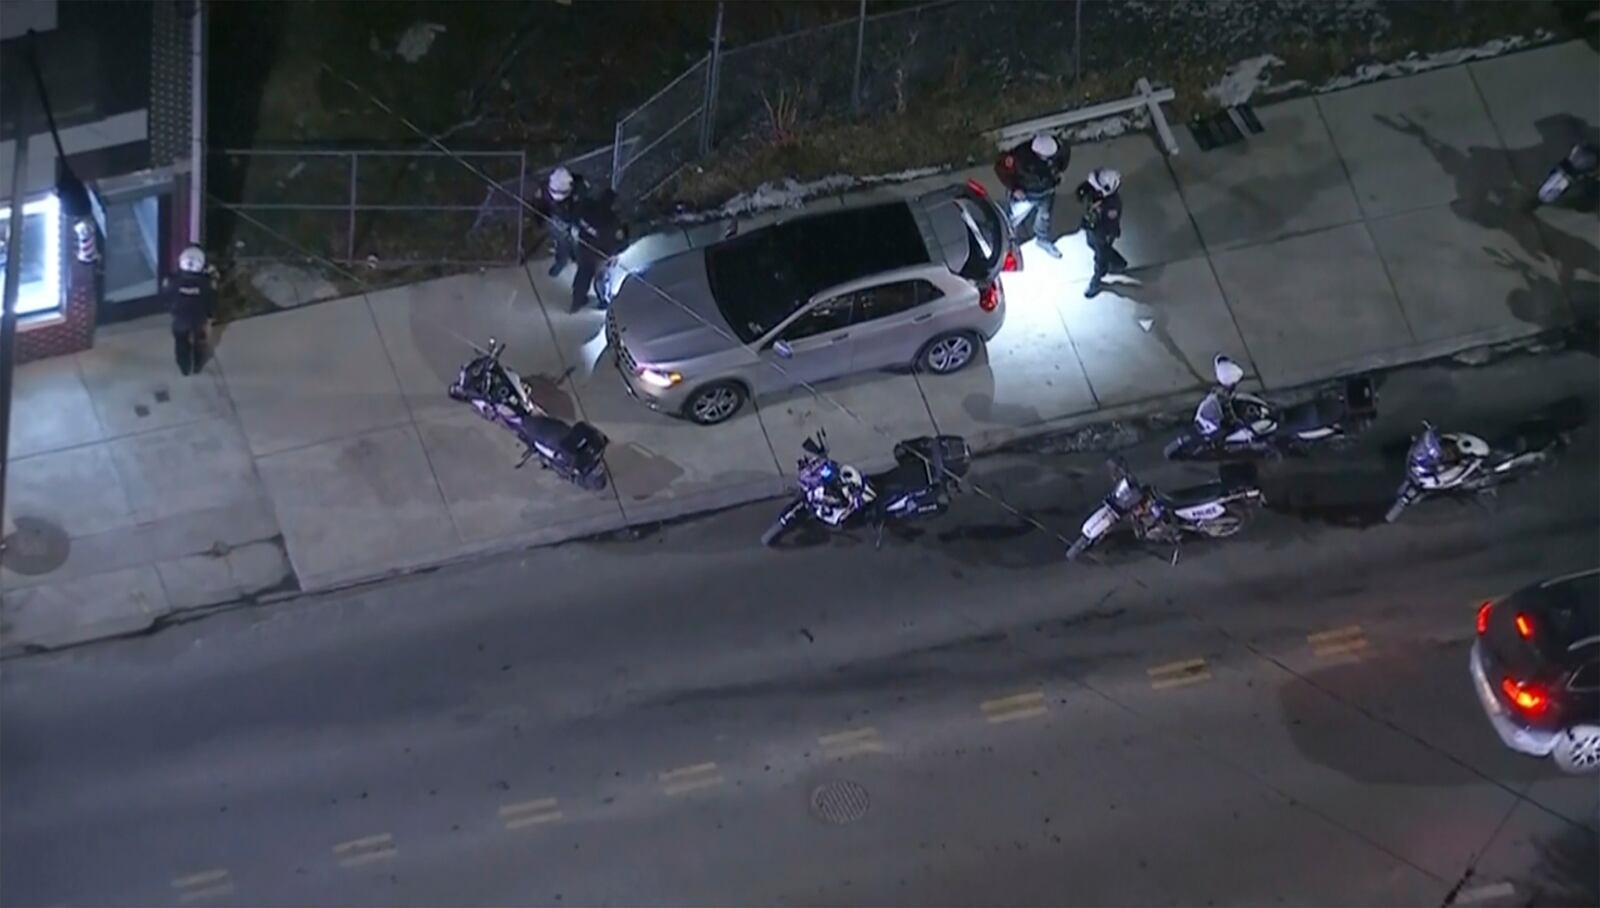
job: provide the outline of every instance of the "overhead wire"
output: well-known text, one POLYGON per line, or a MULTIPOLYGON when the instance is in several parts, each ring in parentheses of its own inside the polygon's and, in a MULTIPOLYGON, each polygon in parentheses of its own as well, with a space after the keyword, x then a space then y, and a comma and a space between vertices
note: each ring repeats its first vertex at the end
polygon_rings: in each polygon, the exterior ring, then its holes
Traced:
MULTIPOLYGON (((324 62, 320 68, 348 87, 496 191, 516 200, 520 206, 550 226, 558 226, 555 219, 466 159, 373 93, 324 62)), ((757 356, 757 361, 772 369, 819 400, 827 403, 849 418, 893 442, 898 441, 892 433, 807 381, 791 373, 780 364, 757 356)), ((701 325, 739 348, 747 346, 727 330, 713 323, 659 286, 653 283, 642 273, 615 261, 612 267, 623 267, 629 281, 635 281, 662 300, 672 305, 701 325)), ((968 488, 1016 518, 1068 545, 1075 541, 1012 505, 974 481, 961 477, 952 477, 962 488, 968 488)), ((575 241, 597 255, 603 261, 616 258, 578 234, 575 241)), ((934 466, 928 457, 908 446, 907 451, 922 460, 931 470, 934 466)))

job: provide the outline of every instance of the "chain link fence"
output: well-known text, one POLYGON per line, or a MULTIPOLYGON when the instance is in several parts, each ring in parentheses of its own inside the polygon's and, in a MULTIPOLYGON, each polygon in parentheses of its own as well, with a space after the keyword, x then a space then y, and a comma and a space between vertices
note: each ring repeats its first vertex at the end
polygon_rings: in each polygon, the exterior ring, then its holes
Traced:
POLYGON ((372 149, 243 149, 214 150, 210 162, 214 185, 232 186, 239 202, 210 203, 207 217, 215 234, 230 239, 230 258, 239 262, 290 261, 318 257, 346 265, 358 263, 381 267, 443 264, 485 266, 520 263, 527 244, 526 223, 519 201, 492 191, 486 196, 482 179, 462 166, 457 156, 509 190, 526 197, 531 185, 524 151, 407 151, 372 149))
POLYGON ((783 143, 797 131, 842 118, 904 113, 921 100, 942 91, 1002 90, 1015 79, 1058 79, 1079 74, 1083 4, 1077 0, 1031 0, 1027 2, 985 2, 981 0, 942 0, 867 16, 865 3, 856 18, 727 50, 714 43, 712 52, 616 124, 616 138, 635 142, 628 153, 616 156, 612 185, 625 197, 645 196, 685 166, 692 166, 714 144, 721 147, 752 140, 783 143))

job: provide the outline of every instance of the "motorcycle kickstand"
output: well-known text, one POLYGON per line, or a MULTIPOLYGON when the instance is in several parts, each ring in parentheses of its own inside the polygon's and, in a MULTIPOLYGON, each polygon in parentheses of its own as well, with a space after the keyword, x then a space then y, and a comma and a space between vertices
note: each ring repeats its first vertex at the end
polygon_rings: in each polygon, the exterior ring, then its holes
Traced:
POLYGON ((524 467, 529 460, 536 454, 534 450, 530 445, 525 452, 519 462, 515 465, 514 469, 520 469, 524 467))
POLYGON ((1181 544, 1176 542, 1173 546, 1172 553, 1169 560, 1169 566, 1175 567, 1179 560, 1181 553, 1181 544))
POLYGON ((875 551, 881 550, 881 545, 885 523, 882 520, 875 523, 875 532, 874 547, 875 551))

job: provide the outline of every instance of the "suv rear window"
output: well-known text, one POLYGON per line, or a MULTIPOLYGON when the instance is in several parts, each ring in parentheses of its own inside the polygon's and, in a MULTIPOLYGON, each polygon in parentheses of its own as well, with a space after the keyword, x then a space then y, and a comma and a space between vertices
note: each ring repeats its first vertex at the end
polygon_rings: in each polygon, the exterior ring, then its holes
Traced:
POLYGON ((988 278, 998 264, 1004 248, 1004 229, 997 211, 992 205, 972 198, 960 197, 955 202, 969 235, 969 254, 960 272, 961 276, 973 281, 982 281, 988 278))
POLYGON ((1578 641, 1591 639, 1600 633, 1600 572, 1558 579, 1521 590, 1494 604, 1485 637, 1497 662, 1522 677, 1534 677, 1572 666, 1580 655, 1569 648, 1578 641), (1518 626, 1518 616, 1524 617, 1527 637, 1518 626))

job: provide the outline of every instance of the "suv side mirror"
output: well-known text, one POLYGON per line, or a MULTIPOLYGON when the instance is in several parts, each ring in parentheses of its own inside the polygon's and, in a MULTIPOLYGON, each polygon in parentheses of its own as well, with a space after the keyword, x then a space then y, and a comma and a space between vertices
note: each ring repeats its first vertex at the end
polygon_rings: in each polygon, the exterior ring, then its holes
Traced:
POLYGON ((779 339, 772 343, 772 348, 777 355, 786 359, 792 358, 793 354, 792 348, 785 340, 779 339))

